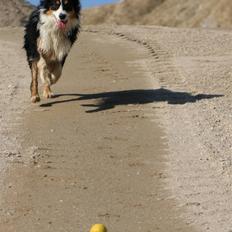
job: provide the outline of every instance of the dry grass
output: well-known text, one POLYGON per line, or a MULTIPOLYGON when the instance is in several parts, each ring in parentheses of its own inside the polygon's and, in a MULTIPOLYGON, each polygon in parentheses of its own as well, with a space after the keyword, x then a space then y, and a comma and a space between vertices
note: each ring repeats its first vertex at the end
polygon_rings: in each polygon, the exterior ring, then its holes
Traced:
POLYGON ((156 25, 178 27, 205 27, 212 28, 219 27, 228 28, 232 27, 232 1, 230 0, 175 0, 125 0, 118 4, 107 5, 102 7, 98 7, 86 10, 83 13, 83 24, 116 24, 120 25, 127 24, 135 24, 156 25))
MULTIPOLYGON (((83 11, 83 24, 89 25, 104 24, 131 25, 136 25, 140 24, 149 25, 157 25, 175 27, 193 27, 222 28, 232 28, 232 0, 150 0, 124 0, 117 4, 113 4, 89 9, 83 11)), ((0 18, 0 27, 7 26, 21 26, 31 11, 33 7, 26 4, 24 0, 10 0, 6 1, 0 1, 0 7, 1 11, 0 18)))

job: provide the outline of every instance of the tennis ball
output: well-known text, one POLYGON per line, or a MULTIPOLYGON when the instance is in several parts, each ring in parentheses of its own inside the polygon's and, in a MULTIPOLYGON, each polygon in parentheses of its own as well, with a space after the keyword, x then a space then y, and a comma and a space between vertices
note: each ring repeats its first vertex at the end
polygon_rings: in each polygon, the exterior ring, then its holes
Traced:
POLYGON ((91 232, 107 232, 107 231, 106 227, 102 224, 97 224, 93 225, 90 231, 91 232))

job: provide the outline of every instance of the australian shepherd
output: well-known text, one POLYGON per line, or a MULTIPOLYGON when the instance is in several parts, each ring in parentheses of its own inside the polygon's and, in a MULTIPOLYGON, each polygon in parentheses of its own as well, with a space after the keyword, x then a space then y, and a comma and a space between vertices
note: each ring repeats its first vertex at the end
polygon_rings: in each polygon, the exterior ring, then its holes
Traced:
POLYGON ((38 89, 38 77, 41 78, 44 85, 44 90, 43 94, 45 98, 49 98, 54 97, 50 87, 58 81, 61 75, 64 63, 68 54, 78 35, 80 27, 80 12, 81 8, 79 0, 41 0, 37 9, 33 11, 25 28, 24 45, 27 55, 28 62, 31 70, 32 81, 31 82, 31 100, 34 104, 40 100, 38 89))

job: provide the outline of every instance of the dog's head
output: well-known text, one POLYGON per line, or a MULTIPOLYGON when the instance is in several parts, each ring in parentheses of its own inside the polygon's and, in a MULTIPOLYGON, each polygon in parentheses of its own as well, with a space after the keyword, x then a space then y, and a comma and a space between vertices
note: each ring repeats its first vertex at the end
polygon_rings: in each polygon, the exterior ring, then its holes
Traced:
POLYGON ((71 24, 71 22, 75 20, 79 20, 81 7, 80 5, 80 1, 78 0, 41 0, 40 7, 41 8, 44 10, 44 14, 45 14, 54 18, 57 25, 60 29, 65 29, 66 27, 66 25, 71 24))

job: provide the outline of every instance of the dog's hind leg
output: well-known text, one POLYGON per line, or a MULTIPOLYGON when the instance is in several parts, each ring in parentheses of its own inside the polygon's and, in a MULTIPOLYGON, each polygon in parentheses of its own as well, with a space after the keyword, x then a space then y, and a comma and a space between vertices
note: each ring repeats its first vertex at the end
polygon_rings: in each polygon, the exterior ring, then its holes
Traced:
POLYGON ((43 96, 46 98, 52 98, 54 95, 51 90, 51 85, 55 84, 59 79, 61 76, 62 70, 62 66, 60 62, 54 61, 48 62, 46 58, 41 57, 38 63, 39 70, 39 74, 44 86, 43 96))
POLYGON ((49 84, 44 84, 44 89, 43 94, 44 98, 48 98, 46 99, 54 97, 54 93, 52 92, 49 84))
POLYGON ((56 82, 60 79, 62 72, 62 64, 61 66, 60 62, 55 62, 50 65, 51 79, 52 85, 55 84, 56 84, 56 82))
POLYGON ((48 98, 52 98, 54 95, 51 90, 50 86, 54 84, 58 81, 61 76, 62 72, 62 67, 60 63, 56 62, 51 62, 53 63, 48 64, 49 77, 49 81, 46 82, 44 88, 44 97, 48 98))
POLYGON ((40 101, 40 99, 38 91, 38 68, 37 63, 38 63, 37 61, 33 61, 31 64, 31 73, 32 77, 31 86, 31 99, 32 103, 35 103, 40 101))

